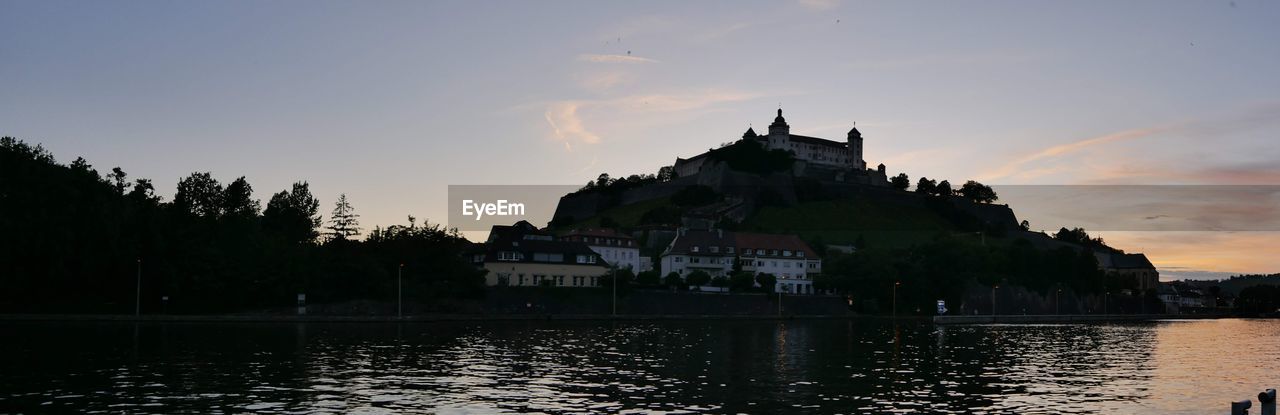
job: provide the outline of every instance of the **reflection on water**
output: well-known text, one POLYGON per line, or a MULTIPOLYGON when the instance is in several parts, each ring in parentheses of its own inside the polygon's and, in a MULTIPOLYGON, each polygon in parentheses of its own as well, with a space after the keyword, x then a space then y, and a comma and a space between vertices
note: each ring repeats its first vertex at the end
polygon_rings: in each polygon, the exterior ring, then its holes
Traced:
POLYGON ((1252 397, 1263 388, 1280 386, 1279 320, 1172 321, 1136 324, 940 326, 863 321, 824 320, 820 321, 512 322, 381 324, 1 323, 0 412, 263 412, 394 413, 398 412, 481 413, 508 412, 583 413, 647 412, 856 413, 877 412, 988 413, 1221 413, 1230 400, 1252 397))

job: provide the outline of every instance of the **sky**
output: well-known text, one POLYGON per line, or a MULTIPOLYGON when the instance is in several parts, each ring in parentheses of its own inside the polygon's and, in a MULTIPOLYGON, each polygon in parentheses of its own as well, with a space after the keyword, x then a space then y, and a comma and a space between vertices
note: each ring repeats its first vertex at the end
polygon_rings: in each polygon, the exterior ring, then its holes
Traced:
MULTIPOLYGON (((207 170, 224 183, 245 175, 261 200, 304 179, 326 207, 345 192, 368 228, 405 222, 405 216, 445 223, 448 184, 583 184, 600 174, 643 174, 739 137, 749 125, 763 131, 780 105, 794 133, 839 139, 855 123, 865 138, 864 158, 897 174, 993 184, 1280 184, 1280 2, 1254 0, 1214 1, 1084 1, 862 2, 829 0, 660 2, 538 1, 217 1, 0 1, 0 133, 44 145, 63 163, 82 155, 102 173, 117 165, 134 177, 151 178, 167 199, 182 176, 207 170)), ((1238 273, 1280 272, 1280 231, 1103 231, 1095 231, 1124 250, 1146 252, 1166 279, 1217 277, 1238 273)))

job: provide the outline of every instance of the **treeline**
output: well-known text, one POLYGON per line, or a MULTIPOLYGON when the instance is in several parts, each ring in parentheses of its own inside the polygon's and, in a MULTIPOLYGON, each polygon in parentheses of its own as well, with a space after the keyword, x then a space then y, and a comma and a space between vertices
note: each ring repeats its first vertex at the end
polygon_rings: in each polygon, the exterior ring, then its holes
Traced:
POLYGON ((965 302, 964 294, 967 284, 975 283, 985 286, 1020 286, 1043 295, 1048 295, 1060 289, 1078 295, 1089 295, 1110 292, 1113 296, 1125 289, 1137 288, 1137 280, 1105 276, 1090 248, 1076 249, 1064 247, 1053 250, 1040 250, 1024 239, 1016 239, 1012 243, 995 246, 975 245, 948 235, 941 235, 932 241, 905 248, 859 246, 855 252, 846 254, 832 251, 824 257, 822 274, 814 281, 816 289, 832 289, 851 296, 858 304, 870 299, 885 309, 892 300, 895 283, 899 307, 903 310, 933 310, 935 300, 945 300, 954 307, 965 302))
POLYGON ((149 179, 132 179, 118 166, 103 176, 81 157, 67 165, 59 164, 47 150, 10 137, 0 138, 0 229, 6 233, 0 255, 0 312, 80 312, 133 313, 140 274, 142 313, 225 312, 293 307, 297 294, 306 294, 309 303, 334 303, 352 300, 395 301, 397 271, 403 266, 405 299, 427 304, 482 294, 483 276, 460 256, 469 243, 456 232, 409 218, 409 224, 374 230, 362 241, 357 215, 344 194, 336 203, 328 221, 322 223, 319 203, 304 181, 272 195, 264 209, 245 176, 223 185, 211 173, 198 172, 179 180, 173 201, 166 201, 155 194, 155 186, 149 179))
MULTIPOLYGON (((921 177, 917 182, 914 191, 921 194, 942 197, 951 197, 955 196, 962 197, 976 203, 992 203, 999 200, 998 194, 989 186, 972 180, 967 181, 956 190, 948 180, 937 181, 926 177, 921 177)), ((910 187, 910 179, 906 173, 901 173, 889 179, 890 185, 897 189, 905 191, 910 187)))

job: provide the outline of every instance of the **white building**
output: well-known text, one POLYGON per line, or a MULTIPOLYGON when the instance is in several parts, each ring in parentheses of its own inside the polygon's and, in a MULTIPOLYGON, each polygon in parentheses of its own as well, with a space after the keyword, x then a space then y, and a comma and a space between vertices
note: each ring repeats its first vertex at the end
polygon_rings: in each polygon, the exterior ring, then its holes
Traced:
POLYGON ((754 274, 769 273, 778 279, 774 290, 786 293, 813 294, 813 277, 821 272, 821 258, 805 242, 795 235, 749 233, 718 230, 692 230, 680 229, 676 237, 661 255, 661 271, 663 275, 673 272, 684 276, 696 270, 702 270, 714 277, 731 275, 736 260, 740 265, 742 270, 754 274))
POLYGON ((643 270, 639 248, 634 238, 611 229, 597 228, 598 229, 588 228, 584 229, 575 229, 559 237, 565 241, 583 242, 592 250, 597 253, 611 266, 621 269, 629 269, 637 273, 643 270))

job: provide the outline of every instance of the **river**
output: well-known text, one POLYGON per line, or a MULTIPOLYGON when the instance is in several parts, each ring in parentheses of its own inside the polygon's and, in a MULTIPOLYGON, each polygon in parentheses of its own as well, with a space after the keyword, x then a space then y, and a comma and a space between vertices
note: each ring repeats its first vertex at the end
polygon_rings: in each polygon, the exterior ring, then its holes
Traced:
POLYGON ((501 321, 432 323, 208 323, 0 322, 0 413, 93 412, 126 413, 223 412, 296 413, 484 413, 507 412, 578 413, 714 412, 719 413, 1118 413, 1182 414, 1225 413, 1231 400, 1254 397, 1261 389, 1280 386, 1280 321, 1227 319, 1105 324, 936 326, 925 322, 893 323, 884 320, 690 321, 501 321))

